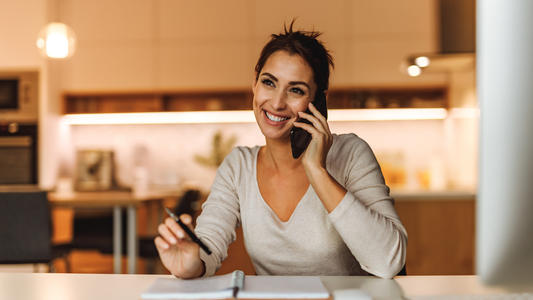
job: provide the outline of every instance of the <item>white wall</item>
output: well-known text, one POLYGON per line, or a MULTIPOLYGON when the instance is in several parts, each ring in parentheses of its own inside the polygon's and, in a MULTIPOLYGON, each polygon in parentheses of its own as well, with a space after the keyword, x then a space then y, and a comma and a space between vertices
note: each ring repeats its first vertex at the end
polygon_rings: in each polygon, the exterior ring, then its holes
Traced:
POLYGON ((15 1, 5 0, 0 0, 0 68, 5 69, 40 69, 42 61, 35 46, 35 42, 41 28, 46 22, 46 0, 19 0, 15 1))
MULTIPOLYGON (((210 153, 212 135, 220 129, 226 139, 233 135, 237 137, 237 145, 251 146, 264 144, 264 137, 254 122, 245 124, 222 124, 214 125, 208 124, 186 125, 149 125, 71 126, 72 147, 70 151, 61 155, 64 164, 71 165, 75 149, 100 149, 113 150, 115 155, 118 181, 122 184, 128 186, 132 183, 133 176, 135 147, 146 147, 150 183, 158 185, 170 185, 185 181, 198 185, 208 190, 214 177, 214 170, 194 162, 194 154, 205 155, 210 153), (107 138, 101 138, 104 131, 107 138)), ((443 120, 426 120, 424 121, 339 122, 329 124, 333 133, 355 133, 367 141, 371 146, 379 158, 382 154, 401 153, 404 157, 404 167, 416 189, 416 171, 428 167, 429 158, 437 156, 441 159, 446 159, 440 150, 445 148, 445 144, 443 120)))
POLYGON ((436 51, 436 0, 398 1, 382 0, 368 1, 336 0, 332 1, 306 0, 293 1, 205 0, 190 1, 186 0, 113 0, 61 0, 61 18, 75 29, 79 39, 78 53, 64 66, 63 88, 67 90, 107 89, 111 90, 165 88, 178 89, 182 88, 249 87, 252 79, 253 68, 261 48, 268 39, 270 34, 280 32, 284 23, 296 17, 296 28, 314 29, 324 32, 322 38, 333 53, 336 63, 333 82, 337 86, 437 83, 445 82, 444 76, 432 74, 417 78, 411 78, 400 73, 400 64, 407 54, 431 52, 436 51))

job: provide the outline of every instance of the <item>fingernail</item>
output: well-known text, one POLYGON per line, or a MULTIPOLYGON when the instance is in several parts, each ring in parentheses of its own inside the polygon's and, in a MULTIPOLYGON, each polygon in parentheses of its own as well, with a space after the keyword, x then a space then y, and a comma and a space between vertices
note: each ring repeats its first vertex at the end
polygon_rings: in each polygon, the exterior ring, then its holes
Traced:
POLYGON ((164 249, 168 249, 169 247, 169 245, 168 244, 164 244, 163 247, 164 249))
POLYGON ((177 232, 177 234, 180 239, 184 238, 183 232, 177 232))
POLYGON ((172 244, 176 244, 177 242, 177 240, 176 239, 172 237, 171 239, 170 237, 170 241, 172 244))

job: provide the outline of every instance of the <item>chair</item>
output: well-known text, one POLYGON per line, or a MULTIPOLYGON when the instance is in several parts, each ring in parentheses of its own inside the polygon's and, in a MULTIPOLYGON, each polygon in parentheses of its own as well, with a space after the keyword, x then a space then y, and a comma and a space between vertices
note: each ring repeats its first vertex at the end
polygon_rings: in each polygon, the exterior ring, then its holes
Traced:
POLYGON ((50 265, 52 260, 51 233, 51 221, 46 191, 25 191, 23 192, 0 192, 0 242, 2 245, 0 248, 0 264, 34 264, 45 263, 50 265))
MULTIPOLYGON (((62 245, 65 251, 76 250, 96 250, 104 254, 113 254, 113 233, 110 229, 113 223, 113 217, 111 212, 101 212, 94 213, 75 214, 73 222, 73 239, 69 244, 62 245)), ((194 216, 198 210, 198 202, 201 198, 201 192, 195 189, 191 189, 186 191, 180 199, 176 207, 173 208, 174 213, 178 215, 185 213, 194 216)), ((149 259, 158 257, 158 253, 154 243, 155 236, 139 236, 138 241, 139 257, 149 259)), ((123 255, 126 255, 126 235, 127 226, 125 217, 123 215, 122 220, 122 247, 123 255)), ((152 264, 147 267, 153 269, 152 264)))
POLYGON ((406 265, 404 265, 402 269, 400 271, 396 276, 403 276, 407 275, 406 270, 406 265))
MULTIPOLYGON (((182 214, 188 214, 194 218, 197 214, 199 210, 199 202, 201 199, 202 195, 200 191, 195 189, 188 189, 183 195, 180 199, 177 205, 173 209, 173 213, 178 216, 182 214)), ((139 238, 139 256, 143 258, 158 258, 158 253, 154 243, 155 236, 145 236, 139 238)))
MULTIPOLYGON (((199 190, 193 189, 188 189, 183 195, 180 199, 177 205, 172 209, 174 214, 178 216, 182 214, 188 214, 192 216, 194 220, 197 215, 198 215, 200 207, 200 202, 202 199, 202 194, 199 190)), ((155 273, 156 269, 156 263, 159 259, 159 255, 155 246, 154 240, 156 236, 140 236, 139 239, 139 257, 146 259, 146 269, 147 273, 155 273)))

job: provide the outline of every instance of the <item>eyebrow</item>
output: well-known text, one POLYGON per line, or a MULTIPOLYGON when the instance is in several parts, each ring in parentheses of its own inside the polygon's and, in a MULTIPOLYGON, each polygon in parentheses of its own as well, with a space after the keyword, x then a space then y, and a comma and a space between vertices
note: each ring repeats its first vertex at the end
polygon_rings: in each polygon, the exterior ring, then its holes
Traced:
MULTIPOLYGON (((301 81, 290 81, 289 84, 292 85, 296 85, 301 84, 305 86, 310 90, 311 90, 310 86, 305 82, 301 81)), ((270 73, 266 72, 265 72, 260 75, 265 75, 271 79, 276 82, 278 82, 278 80, 275 76, 270 73)))

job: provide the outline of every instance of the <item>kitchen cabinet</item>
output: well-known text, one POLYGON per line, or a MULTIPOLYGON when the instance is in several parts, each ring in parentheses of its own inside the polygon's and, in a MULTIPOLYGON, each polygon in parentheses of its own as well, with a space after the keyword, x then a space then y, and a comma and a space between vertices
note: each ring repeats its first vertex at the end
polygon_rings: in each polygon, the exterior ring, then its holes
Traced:
POLYGON ((475 274, 475 197, 465 196, 464 198, 448 199, 397 199, 395 207, 408 233, 408 241, 406 267, 408 275, 470 275, 475 274))
MULTIPOLYGON (((111 91, 101 92, 97 91, 83 92, 65 92, 63 96, 63 112, 67 114, 88 113, 117 113, 140 112, 191 111, 247 110, 251 110, 253 94, 250 89, 230 89, 226 90, 152 91, 111 91)), ((334 88, 328 94, 328 109, 369 108, 448 108, 448 89, 443 86, 435 86, 413 87, 403 86, 401 87, 356 87, 334 88)))

